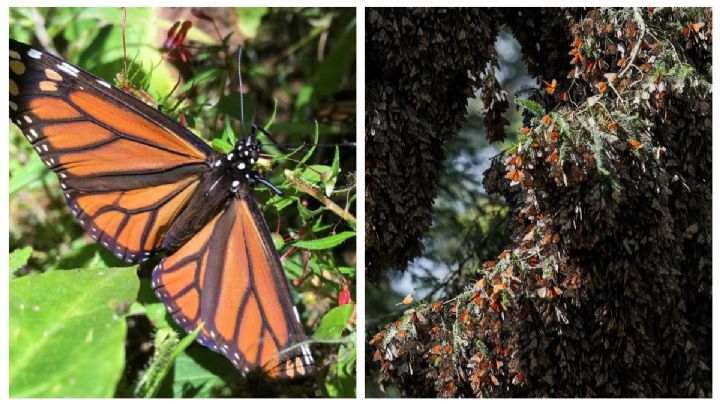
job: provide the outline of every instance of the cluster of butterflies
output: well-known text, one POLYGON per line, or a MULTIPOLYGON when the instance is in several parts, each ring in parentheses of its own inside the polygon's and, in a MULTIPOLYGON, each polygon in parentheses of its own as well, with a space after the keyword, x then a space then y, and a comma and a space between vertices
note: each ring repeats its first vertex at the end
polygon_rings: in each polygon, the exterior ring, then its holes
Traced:
POLYGON ((91 74, 57 57, 11 39, 9 51, 10 118, 21 130, 46 165, 57 174, 68 205, 85 232, 127 263, 139 263, 160 252, 167 254, 152 271, 152 288, 178 324, 189 333, 204 325, 197 338, 200 343, 222 354, 243 373, 259 367, 273 377, 292 378, 310 374, 315 366, 282 266, 263 215, 251 194, 252 187, 258 182, 280 192, 254 171, 260 148, 255 131, 237 142, 228 154, 221 154, 169 117, 91 74))

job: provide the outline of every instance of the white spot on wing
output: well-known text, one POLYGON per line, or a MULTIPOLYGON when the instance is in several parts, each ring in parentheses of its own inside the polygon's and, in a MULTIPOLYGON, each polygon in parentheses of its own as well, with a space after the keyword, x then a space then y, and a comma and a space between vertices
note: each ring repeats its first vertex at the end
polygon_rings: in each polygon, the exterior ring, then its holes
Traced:
POLYGON ((9 56, 13 59, 21 59, 21 57, 19 53, 15 51, 11 50, 9 52, 9 56))
POLYGON ((37 138, 38 136, 37 132, 33 129, 28 130, 33 138, 37 138))
POLYGON ((103 86, 107 88, 111 88, 111 85, 108 83, 102 80, 97 79, 96 81, 103 86))
POLYGON ((11 101, 9 103, 10 108, 14 111, 17 111, 18 107, 16 103, 11 101))
POLYGON ((66 62, 62 62, 59 66, 58 64, 58 69, 61 70, 74 77, 77 77, 79 70, 66 62))
POLYGON ((28 56, 35 59, 40 59, 42 55, 42 53, 37 50, 33 49, 29 49, 27 53, 28 56))
POLYGON ((24 114, 23 119, 28 123, 32 123, 32 120, 29 116, 25 115, 24 114))

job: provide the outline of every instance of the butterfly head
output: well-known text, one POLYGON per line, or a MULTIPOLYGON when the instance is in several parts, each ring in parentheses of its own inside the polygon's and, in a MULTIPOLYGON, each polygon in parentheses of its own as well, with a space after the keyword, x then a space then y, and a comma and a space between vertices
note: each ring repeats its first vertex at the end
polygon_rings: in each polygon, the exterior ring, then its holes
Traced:
POLYGON ((230 163, 233 179, 231 186, 233 192, 235 192, 244 184, 248 184, 252 185, 258 182, 266 186, 279 195, 283 195, 281 191, 271 183, 257 173, 254 169, 254 165, 258 160, 260 153, 260 145, 253 130, 253 134, 237 141, 233 149, 226 156, 226 160, 230 163))
POLYGON ((256 138, 252 136, 251 136, 238 140, 233 149, 227 156, 228 160, 232 161, 232 165, 236 168, 239 173, 244 174, 249 174, 253 173, 253 166, 258 161, 260 150, 259 144, 256 138))
POLYGON ((259 145, 256 139, 252 137, 247 137, 238 141, 230 152, 226 154, 225 159, 231 170, 233 178, 238 179, 232 184, 247 183, 252 183, 255 176, 254 166, 258 159, 259 155, 259 145))

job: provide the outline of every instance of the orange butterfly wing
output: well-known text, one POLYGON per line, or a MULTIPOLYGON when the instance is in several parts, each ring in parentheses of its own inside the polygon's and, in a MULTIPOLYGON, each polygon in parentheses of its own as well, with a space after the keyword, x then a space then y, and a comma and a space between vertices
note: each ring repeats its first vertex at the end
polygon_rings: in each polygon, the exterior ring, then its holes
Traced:
POLYGON ((223 354, 243 373, 255 368, 261 368, 274 377, 289 378, 307 375, 312 372, 315 366, 307 345, 302 343, 306 338, 296 309, 293 303, 280 261, 271 239, 269 231, 259 208, 246 189, 240 189, 238 198, 232 198, 224 209, 193 238, 172 255, 162 260, 154 270, 152 285, 175 319, 188 332, 193 332, 202 322, 204 326, 198 339, 201 343, 223 354))
POLYGON ((217 154, 203 142, 177 123, 156 110, 98 78, 56 57, 10 39, 10 118, 22 131, 46 165, 58 175, 66 199, 74 214, 85 231, 119 257, 129 262, 141 262, 161 247, 164 235, 170 225, 188 203, 209 168, 208 161, 217 154))

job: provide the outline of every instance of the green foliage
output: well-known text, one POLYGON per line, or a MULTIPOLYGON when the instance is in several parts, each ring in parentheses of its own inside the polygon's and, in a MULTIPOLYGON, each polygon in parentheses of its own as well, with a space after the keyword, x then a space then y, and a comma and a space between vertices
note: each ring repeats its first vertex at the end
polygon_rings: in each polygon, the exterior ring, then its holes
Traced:
POLYGON ((135 299, 139 287, 134 268, 104 268, 67 271, 53 271, 42 274, 23 277, 10 281, 10 326, 9 331, 10 341, 10 396, 15 397, 112 397, 124 369, 126 328, 123 310, 135 299))
POLYGON ((155 335, 156 355, 150 366, 141 379, 136 389, 136 396, 147 398, 155 397, 159 389, 162 382, 177 358, 195 339, 202 329, 202 325, 194 331, 180 340, 174 331, 163 329, 155 335))
POLYGON ((355 378, 356 368, 355 364, 356 354, 356 335, 354 331, 348 334, 348 330, 353 330, 352 319, 356 309, 354 304, 345 304, 331 310, 324 315, 312 338, 315 342, 324 343, 335 343, 339 341, 337 352, 337 360, 331 367, 325 380, 325 388, 329 397, 355 397, 355 378))
POLYGON ((318 239, 310 240, 302 240, 294 243, 295 247, 311 250, 315 249, 319 250, 332 248, 340 244, 346 240, 350 238, 355 237, 356 233, 354 232, 347 231, 341 233, 318 239))
POLYGON ((9 268, 11 273, 13 273, 27 264, 27 262, 31 255, 33 250, 32 247, 22 247, 24 248, 17 249, 12 252, 9 257, 9 268))
POLYGON ((192 346, 178 356, 171 371, 171 393, 166 395, 174 397, 203 398, 209 398, 219 396, 231 396, 226 380, 231 380, 236 371, 231 364, 213 361, 206 349, 198 346, 192 346))
MULTIPOLYGON (((356 350, 354 342, 354 344, 340 345, 338 349, 338 360, 335 365, 336 377, 325 384, 329 397, 344 397, 349 398, 354 397, 355 393, 356 356, 356 350)), ((350 337, 354 340, 356 336, 353 333, 350 337)))
POLYGON ((315 91, 317 96, 324 97, 335 93, 343 88, 349 78, 342 73, 348 70, 355 61, 354 53, 356 38, 356 25, 354 19, 344 28, 337 41, 324 61, 319 65, 314 78, 315 91))
POLYGON ((354 305, 346 304, 335 308, 326 313, 315 332, 312 338, 318 341, 321 341, 340 338, 352 315, 355 309, 354 305))
POLYGON ((545 109, 541 105, 534 101, 528 98, 516 97, 515 99, 515 103, 531 112, 534 117, 541 117, 545 115, 545 109))
MULTIPOLYGON (((124 70, 121 9, 66 8, 45 9, 13 8, 11 12, 10 37, 55 52, 69 61, 133 93, 175 119, 185 118, 189 129, 221 151, 228 150, 251 123, 263 123, 277 141, 304 155, 301 162, 270 144, 262 144, 272 159, 262 168, 266 177, 285 193, 276 196, 260 185, 254 193, 276 238, 287 238, 280 252, 288 279, 297 281, 292 290, 308 334, 317 328, 324 314, 337 305, 337 294, 344 279, 354 292, 356 275, 353 236, 355 150, 304 146, 314 134, 314 143, 339 144, 355 138, 355 129, 333 122, 314 124, 316 110, 348 88, 354 75, 354 10, 292 9, 222 9, 222 13, 235 13, 236 25, 228 26, 216 19, 222 34, 238 32, 246 39, 242 67, 245 95, 245 129, 239 124, 240 99, 234 85, 238 69, 233 42, 237 35, 218 37, 213 30, 203 31, 195 18, 186 42, 192 41, 189 76, 178 74, 178 64, 165 51, 161 52, 162 40, 177 17, 167 9, 127 8, 126 41, 128 70, 124 70), (303 175, 310 189, 300 191, 283 174, 286 170, 303 175), (350 217, 342 217, 324 204, 332 202, 341 206, 350 217), (320 82, 329 87, 322 91, 315 91, 320 82), (316 75, 321 64, 323 77, 316 75), (329 57, 340 64, 328 64, 329 57), (316 200, 324 195, 328 201, 316 200)), ((194 342, 182 350, 183 344, 193 342, 176 324, 153 292, 147 277, 157 260, 142 265, 138 294, 127 300, 130 317, 150 321, 149 330, 136 325, 118 345, 127 344, 127 363, 120 362, 120 370, 111 387, 104 386, 103 396, 207 397, 264 394, 237 390, 246 387, 237 370, 222 356, 194 342)), ((106 268, 127 265, 85 236, 66 205, 56 178, 45 166, 13 125, 10 136, 10 251, 16 250, 11 267, 19 276, 61 269, 106 268), (24 250, 33 252, 29 261, 23 259, 24 250)), ((346 330, 346 336, 312 348, 317 362, 323 365, 298 394, 354 396, 354 342, 354 326, 346 330)), ((67 350, 77 356, 57 358, 62 366, 89 361, 115 363, 99 352, 67 350)), ((45 373, 34 367, 27 370, 27 381, 45 379, 45 373)), ((78 378, 78 388, 71 392, 46 395, 83 396, 78 378)), ((88 331, 81 325, 77 325, 75 332, 88 331)), ((281 388, 271 394, 288 394, 281 388)))

